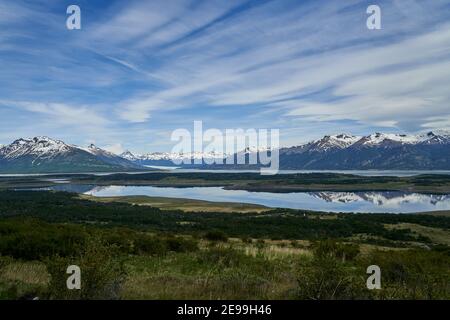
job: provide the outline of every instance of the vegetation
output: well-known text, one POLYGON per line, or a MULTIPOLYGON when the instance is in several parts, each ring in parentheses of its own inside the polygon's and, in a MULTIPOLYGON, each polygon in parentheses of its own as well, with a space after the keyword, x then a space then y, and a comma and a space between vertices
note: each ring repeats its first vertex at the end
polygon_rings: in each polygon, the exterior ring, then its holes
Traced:
POLYGON ((222 186, 226 188, 254 191, 281 192, 310 191, 397 191, 439 193, 446 194, 450 192, 450 175, 426 174, 407 177, 379 176, 358 176, 350 174, 336 173, 303 173, 274 175, 270 176, 247 172, 237 173, 211 173, 205 172, 183 173, 152 172, 148 173, 131 174, 121 173, 106 175, 78 174, 67 175, 61 174, 50 175, 43 177, 36 176, 26 177, 0 177, 0 189, 15 188, 47 187, 56 185, 50 179, 70 179, 72 183, 86 185, 139 185, 184 187, 207 186, 222 186))
POLYGON ((303 239, 314 240, 326 238, 345 238, 357 235, 364 235, 361 241, 372 241, 376 238, 388 241, 399 241, 406 242, 417 241, 428 242, 427 238, 409 229, 399 228, 386 228, 385 224, 411 223, 429 227, 433 227, 450 230, 450 218, 443 216, 421 215, 358 214, 345 214, 333 215, 333 220, 326 214, 321 214, 300 210, 279 209, 267 211, 262 213, 233 213, 205 212, 198 214, 175 210, 171 211, 145 206, 133 205, 126 203, 103 203, 81 199, 75 194, 56 192, 20 191, 5 191, 0 193, 0 217, 7 218, 20 217, 24 216, 38 218, 48 222, 61 223, 69 222, 82 224, 97 225, 103 228, 108 227, 127 227, 145 231, 198 235, 214 230, 220 231, 231 237, 239 237, 248 236, 253 238, 278 239, 303 239))
POLYGON ((0 299, 139 299, 450 299, 450 249, 449 245, 450 218, 446 216, 369 214, 325 214, 283 209, 246 213, 202 212, 201 214, 118 202, 99 202, 81 198, 76 194, 42 191, 1 191, 0 196, 0 299), (81 266, 82 274, 82 290, 66 290, 66 270, 69 265, 81 266), (368 290, 366 286, 367 267, 374 264, 380 266, 382 273, 382 290, 368 290))
POLYGON ((199 213, 204 212, 223 212, 228 213, 232 212, 251 213, 256 213, 270 210, 270 208, 261 205, 227 202, 216 202, 179 198, 169 198, 145 196, 129 196, 107 197, 98 197, 82 194, 80 197, 87 200, 102 202, 121 202, 138 205, 156 207, 165 210, 179 210, 187 212, 195 212, 199 213))

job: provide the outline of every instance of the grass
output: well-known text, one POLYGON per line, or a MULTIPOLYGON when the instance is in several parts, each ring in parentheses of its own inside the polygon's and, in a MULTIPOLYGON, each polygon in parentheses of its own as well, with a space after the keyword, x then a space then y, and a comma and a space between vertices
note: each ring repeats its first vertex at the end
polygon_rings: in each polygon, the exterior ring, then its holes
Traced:
POLYGON ((121 199, 82 199, 76 194, 52 192, 2 192, 0 198, 0 299, 14 299, 31 297, 90 299, 104 298, 123 299, 423 299, 450 299, 450 221, 448 216, 364 214, 322 214, 296 210, 272 210, 265 212, 188 212, 180 210, 181 202, 171 204, 178 208, 155 208, 160 200, 143 197, 131 197, 123 203, 116 201, 121 199), (82 266, 82 276, 90 285, 82 295, 67 292, 65 285, 67 263, 82 266), (367 265, 376 264, 382 268, 382 291, 370 293, 365 286, 367 265), (322 286, 324 281, 333 285, 322 286))
MULTIPOLYGON (((193 252, 170 252, 164 255, 131 255, 119 257, 124 263, 126 275, 119 292, 120 299, 214 299, 316 299, 364 298, 363 299, 450 298, 450 289, 446 280, 450 279, 449 270, 442 267, 449 261, 444 255, 426 251, 409 252, 410 250, 401 250, 364 245, 357 257, 347 261, 333 258, 327 248, 319 254, 316 245, 304 242, 299 244, 304 248, 298 248, 299 242, 265 240, 263 244, 255 242, 250 243, 231 238, 226 244, 202 240, 201 249, 193 252), (365 288, 366 275, 365 266, 379 262, 382 268, 382 291, 371 292, 365 288), (335 287, 322 287, 316 285, 323 281, 341 286, 337 292, 335 287)), ((49 274, 44 263, 21 261, 11 261, 0 269, 0 298, 7 299, 22 297, 44 296, 49 287, 49 274)), ((63 271, 62 280, 67 276, 63 271)))
POLYGON ((103 203, 115 202, 119 202, 143 206, 149 206, 165 210, 180 210, 186 212, 214 212, 229 213, 233 212, 248 213, 259 213, 270 210, 270 208, 261 205, 227 202, 215 202, 189 199, 161 197, 139 196, 102 197, 96 197, 88 195, 80 195, 80 198, 103 203))
POLYGON ((428 227, 416 224, 410 223, 401 223, 393 225, 385 225, 385 227, 391 230, 394 229, 402 229, 411 230, 411 231, 428 238, 434 243, 448 245, 450 246, 450 231, 444 229, 433 227, 428 227))
POLYGON ((7 265, 1 270, 0 278, 4 281, 17 282, 21 282, 26 283, 32 285, 44 285, 48 284, 49 280, 49 276, 46 272, 46 268, 44 264, 40 262, 19 262, 15 262, 7 265))
POLYGON ((0 264, 0 300, 5 299, 16 299, 19 297, 23 297, 27 296, 31 297, 36 295, 43 291, 48 286, 50 278, 44 263, 35 261, 13 261, 2 266, 0 264))
POLYGON ((228 246, 207 248, 195 253, 171 254, 164 257, 134 257, 127 264, 131 275, 125 282, 123 294, 124 299, 276 299, 287 298, 289 291, 295 287, 295 257, 288 255, 274 258, 269 255, 261 254, 255 256, 247 254, 242 250, 232 249, 228 246))

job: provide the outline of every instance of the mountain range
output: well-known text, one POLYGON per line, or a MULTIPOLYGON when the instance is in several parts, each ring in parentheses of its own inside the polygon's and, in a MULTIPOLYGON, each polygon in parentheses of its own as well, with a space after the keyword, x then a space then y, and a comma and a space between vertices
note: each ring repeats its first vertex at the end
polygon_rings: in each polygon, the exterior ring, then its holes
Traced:
POLYGON ((92 145, 86 148, 82 148, 74 145, 69 145, 62 141, 53 139, 46 137, 36 137, 28 139, 18 139, 10 144, 0 148, 0 173, 63 173, 86 172, 105 172, 126 171, 142 169, 142 167, 126 159, 92 145))
MULTIPOLYGON (((365 136, 355 136, 347 134, 327 135, 322 138, 299 146, 289 147, 279 149, 280 169, 285 170, 450 170, 450 132, 440 131, 416 135, 377 133, 365 136)), ((136 155, 129 151, 117 155, 102 149, 92 144, 86 148, 68 144, 62 141, 44 137, 35 137, 28 139, 18 139, 6 146, 0 146, 0 173, 45 173, 105 172, 148 170, 148 166, 174 166, 172 160, 177 159, 221 159, 238 156, 214 152, 203 153, 197 152, 183 154, 158 152, 141 155, 136 155)), ((204 165, 181 165, 185 167, 216 169, 257 169, 258 165, 204 165)), ((252 153, 262 152, 253 147, 240 152, 248 156, 252 153)))
POLYGON ((280 169, 345 170, 450 170, 450 133, 444 131, 437 133, 430 132, 418 135, 408 135, 377 133, 366 136, 360 137, 343 134, 326 136, 321 139, 300 146, 280 149, 280 169))

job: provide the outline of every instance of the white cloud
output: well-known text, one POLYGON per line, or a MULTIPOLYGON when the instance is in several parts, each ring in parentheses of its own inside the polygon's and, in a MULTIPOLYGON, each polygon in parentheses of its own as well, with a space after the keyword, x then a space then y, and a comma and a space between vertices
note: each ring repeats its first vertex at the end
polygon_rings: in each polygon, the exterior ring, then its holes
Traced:
POLYGON ((102 148, 105 150, 113 153, 117 155, 119 155, 125 151, 125 150, 121 143, 115 143, 117 144, 108 145, 102 148))
MULTIPOLYGON (((275 9, 271 3, 244 12, 222 23, 212 26, 210 31, 162 51, 175 59, 158 69, 159 78, 170 79, 168 88, 139 94, 118 104, 118 112, 122 119, 133 122, 146 122, 150 117, 152 112, 205 105, 213 106, 259 104, 280 108, 280 115, 285 114, 326 121, 342 119, 360 121, 375 125, 381 124, 395 126, 402 122, 417 122, 427 109, 428 114, 446 114, 445 108, 450 99, 445 89, 449 86, 448 60, 450 44, 450 25, 441 25, 428 31, 404 37, 395 43, 381 42, 376 47, 366 40, 381 38, 354 27, 356 19, 364 23, 365 16, 344 8, 358 2, 334 3, 318 8, 313 5, 306 5, 278 14, 268 14, 275 9), (300 100, 291 112, 286 112, 277 101, 294 99, 331 87, 334 98, 341 98, 334 102, 300 100)), ((392 21, 398 20, 397 24, 391 24, 381 36, 390 36, 413 29, 417 29, 417 25, 428 23, 431 16, 425 17, 404 23, 410 14, 426 8, 419 4, 409 7, 394 3, 404 16, 394 17, 393 10, 383 10, 392 21)), ((436 8, 441 6, 442 2, 435 2, 436 8)))
POLYGON ((19 108, 34 113, 36 113, 48 116, 50 121, 56 122, 61 125, 72 125, 81 127, 92 126, 104 126, 110 123, 106 118, 100 115, 90 107, 86 106, 76 106, 60 103, 46 103, 22 101, 0 101, 0 105, 19 108))
POLYGON ((301 121, 314 123, 320 134, 342 120, 364 126, 385 126, 408 129, 448 126, 450 94, 447 89, 450 85, 450 25, 445 22, 448 18, 448 0, 436 0, 427 3, 412 0, 382 1, 383 29, 374 33, 365 28, 366 11, 360 0, 332 1, 278 1, 256 2, 242 10, 224 17, 231 10, 246 1, 209 0, 200 2, 192 0, 111 2, 106 8, 96 6, 88 7, 95 16, 80 33, 68 33, 59 24, 55 7, 20 2, 16 5, 0 0, 0 22, 12 23, 7 33, 0 30, 0 57, 3 63, 0 75, 0 92, 4 104, 21 113, 22 117, 31 115, 22 126, 59 131, 63 128, 84 141, 90 136, 100 136, 102 145, 116 145, 124 137, 136 143, 150 143, 143 133, 149 128, 165 129, 195 116, 211 119, 217 127, 224 123, 259 125, 295 126, 301 121), (32 21, 45 16, 46 28, 29 28, 30 16, 32 21), (24 10, 27 16, 14 13, 15 6, 24 10), (256 114, 239 112, 248 107, 256 114), (69 103, 55 103, 51 101, 77 101, 69 103))

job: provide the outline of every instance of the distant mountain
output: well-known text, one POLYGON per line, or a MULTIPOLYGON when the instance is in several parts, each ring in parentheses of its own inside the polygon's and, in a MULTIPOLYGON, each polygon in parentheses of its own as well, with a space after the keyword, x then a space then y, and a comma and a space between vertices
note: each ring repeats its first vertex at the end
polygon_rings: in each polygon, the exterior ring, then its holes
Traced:
MULTIPOLYGON (((355 136, 347 134, 327 135, 320 139, 298 146, 283 148, 279 149, 280 169, 289 170, 450 170, 450 132, 441 131, 436 133, 432 132, 418 135, 411 135, 376 133, 366 136, 355 136)), ((217 169, 257 169, 261 165, 248 165, 248 159, 252 151, 244 151, 247 161, 245 165, 206 165, 202 168, 217 169)), ((237 156, 243 152, 228 157, 234 157, 236 163, 237 156)))
POLYGON ((222 159, 226 157, 226 154, 214 152, 207 152, 203 153, 201 152, 181 153, 159 152, 149 153, 142 155, 134 154, 127 150, 119 156, 123 158, 133 162, 140 165, 151 166, 177 166, 174 161, 183 161, 183 160, 187 163, 195 160, 204 159, 202 160, 211 159, 222 159))
POLYGON ((93 155, 94 155, 100 160, 110 165, 124 167, 122 168, 133 169, 137 169, 141 168, 141 166, 123 157, 99 148, 93 144, 92 144, 86 149, 85 150, 93 155))
POLYGON ((28 139, 18 139, 10 144, 0 148, 0 173, 53 173, 62 172, 66 173, 79 172, 125 171, 134 169, 143 168, 136 164, 92 145, 86 149, 81 148, 77 146, 67 144, 62 141, 53 139, 46 137, 35 137, 28 139))
MULTIPOLYGON (((355 136, 347 134, 327 135, 320 139, 298 146, 283 148, 279 149, 280 169, 303 170, 450 170, 450 133, 443 131, 414 135, 409 135, 378 133, 365 136, 355 136)), ((259 152, 267 152, 252 147, 231 155, 214 152, 172 153, 156 152, 143 155, 136 155, 129 151, 119 155, 114 154, 93 145, 83 148, 57 140, 46 137, 36 137, 28 139, 18 139, 6 146, 0 146, 0 173, 56 173, 61 172, 68 173, 83 172, 130 171, 146 169, 144 166, 176 166, 172 160, 185 160, 189 162, 194 160, 203 159, 203 164, 182 164, 181 167, 211 169, 258 169, 260 165, 222 165, 218 164, 207 165, 205 161, 234 159, 235 164, 238 157, 248 159, 259 152)))
POLYGON ((362 137, 358 137, 341 134, 336 136, 326 136, 319 140, 311 142, 303 146, 280 149, 280 169, 287 169, 343 170, 364 170, 368 169, 383 170, 450 170, 450 134, 445 133, 437 134, 430 132, 420 135, 404 135, 377 133, 362 137))

